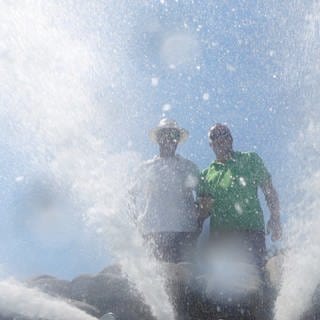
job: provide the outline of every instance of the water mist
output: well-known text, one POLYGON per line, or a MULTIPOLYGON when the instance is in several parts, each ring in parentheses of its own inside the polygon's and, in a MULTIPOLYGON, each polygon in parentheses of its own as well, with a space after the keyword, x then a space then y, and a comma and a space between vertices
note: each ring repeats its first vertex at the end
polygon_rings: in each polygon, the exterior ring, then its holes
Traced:
MULTIPOLYGON (((76 17, 68 7, 64 8, 52 2, 23 1, 17 2, 6 1, 0 4, 0 35, 3 40, 0 47, 0 70, 2 77, 0 81, 1 109, 1 126, 7 129, 11 137, 12 145, 26 155, 30 165, 34 171, 38 169, 52 175, 58 185, 68 186, 72 199, 86 209, 82 219, 92 230, 97 232, 105 239, 106 247, 120 263, 124 272, 142 295, 157 319, 173 319, 173 311, 156 263, 143 251, 142 240, 128 214, 127 201, 127 186, 130 172, 141 160, 135 152, 113 153, 107 141, 115 141, 114 132, 119 132, 118 124, 103 118, 103 108, 96 98, 96 87, 101 87, 100 81, 110 81, 109 85, 113 85, 113 70, 118 70, 116 61, 103 57, 103 53, 98 51, 101 39, 96 35, 87 35, 77 23, 76 17), (105 72, 108 76, 102 75, 98 72, 105 72)), ((47 301, 45 296, 39 299, 31 295, 28 309, 21 307, 17 312, 34 318, 38 313, 39 303, 44 310, 42 314, 55 313, 55 319, 63 319, 64 309, 61 304, 47 301)), ((25 287, 9 282, 0 287, 0 308, 10 303, 23 304, 22 298, 25 287), (14 290, 18 293, 10 297, 6 295, 6 290, 14 290)), ((74 9, 73 2, 67 2, 74 9)), ((121 14, 115 10, 112 14, 121 14)), ((112 105, 104 107, 112 109, 112 105)))
POLYGON ((295 168, 304 168, 295 171, 296 182, 293 191, 295 196, 288 210, 288 220, 285 226, 286 236, 286 251, 282 273, 281 288, 275 306, 275 320, 299 320, 312 306, 312 301, 314 293, 320 282, 319 268, 320 264, 320 237, 319 233, 320 223, 319 213, 320 203, 320 185, 319 180, 320 176, 319 157, 320 152, 319 135, 320 131, 319 116, 319 58, 320 50, 319 39, 320 7, 318 2, 306 2, 297 1, 293 7, 294 11, 289 11, 288 16, 295 16, 301 15, 300 28, 293 33, 294 37, 290 37, 291 45, 294 44, 294 49, 288 57, 289 62, 285 64, 291 83, 297 83, 299 90, 299 96, 302 102, 302 108, 297 114, 303 111, 304 116, 300 118, 297 124, 298 128, 295 140, 289 147, 293 162, 295 168))

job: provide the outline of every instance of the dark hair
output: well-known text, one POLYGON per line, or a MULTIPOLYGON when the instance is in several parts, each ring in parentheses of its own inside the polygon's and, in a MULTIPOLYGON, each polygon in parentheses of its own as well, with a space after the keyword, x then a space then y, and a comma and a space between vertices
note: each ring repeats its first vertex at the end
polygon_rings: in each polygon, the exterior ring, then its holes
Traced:
POLYGON ((227 126, 223 124, 218 123, 216 124, 210 128, 208 133, 208 137, 211 142, 222 136, 230 136, 232 139, 232 136, 230 130, 227 126))

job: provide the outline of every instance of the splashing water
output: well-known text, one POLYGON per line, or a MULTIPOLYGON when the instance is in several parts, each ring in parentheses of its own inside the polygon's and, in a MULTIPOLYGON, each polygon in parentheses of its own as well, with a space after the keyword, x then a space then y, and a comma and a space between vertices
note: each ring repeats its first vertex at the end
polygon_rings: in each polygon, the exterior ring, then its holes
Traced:
POLYGON ((320 148, 318 136, 320 132, 319 117, 319 90, 317 81, 319 69, 319 55, 320 51, 319 38, 320 7, 318 2, 303 2, 297 1, 294 6, 295 12, 290 12, 289 15, 301 15, 303 19, 301 24, 302 28, 294 34, 296 43, 294 54, 289 59, 294 65, 287 70, 294 70, 293 78, 298 77, 296 80, 303 100, 303 110, 304 117, 299 120, 302 127, 295 141, 290 148, 295 159, 295 168, 302 166, 303 170, 296 172, 295 176, 301 178, 297 180, 295 196, 288 215, 290 218, 286 226, 288 248, 283 265, 281 288, 275 306, 275 320, 297 320, 312 307, 312 298, 320 282, 319 268, 320 264, 320 240, 319 231, 320 225, 319 210, 320 206, 319 181, 320 176, 319 157, 320 148))
POLYGON ((0 309, 2 314, 9 315, 15 314, 27 316, 33 319, 67 320, 71 319, 84 320, 94 320, 95 318, 57 298, 52 297, 37 290, 26 287, 12 279, 5 281, 0 281, 0 292, 6 296, 0 299, 0 309))
MULTIPOLYGON (((312 307, 312 301, 314 293, 320 282, 319 268, 320 262, 320 240, 319 231, 320 225, 319 210, 320 170, 318 169, 311 174, 306 174, 307 178, 299 183, 298 191, 300 194, 297 201, 291 208, 289 212, 292 216, 287 225, 287 245, 288 249, 285 255, 282 274, 281 288, 275 306, 275 320, 291 320, 298 319, 312 307)), ((311 123, 305 130, 303 137, 304 142, 303 146, 308 147, 305 138, 312 140, 315 135, 320 133, 320 127, 311 123)), ((309 169, 314 167, 309 164, 315 159, 311 159, 305 163, 310 165, 309 169)), ((309 147, 314 148, 313 143, 309 147)), ((308 169, 304 171, 307 173, 308 169)))
POLYGON ((319 201, 312 197, 315 195, 310 196, 310 188, 314 188, 316 194, 319 189, 319 180, 320 174, 318 171, 309 181, 301 186, 301 191, 307 194, 300 205, 294 207, 299 213, 295 215, 295 220, 290 222, 289 227, 288 243, 290 246, 284 261, 281 288, 275 306, 275 319, 280 320, 299 319, 312 305, 312 301, 313 295, 320 282, 319 268, 320 262, 320 238, 319 233, 320 221, 318 213, 319 201))
MULTIPOLYGON (((41 171, 53 176, 57 185, 70 192, 73 200, 83 208, 83 221, 105 239, 105 247, 119 260, 129 278, 143 294, 157 319, 173 319, 173 312, 156 261, 151 261, 141 249, 143 241, 131 221, 127 209, 127 182, 133 167, 140 161, 140 156, 134 152, 114 152, 123 136, 131 135, 128 118, 131 114, 147 114, 136 109, 134 113, 123 107, 122 98, 131 102, 138 96, 137 91, 125 97, 124 91, 130 91, 127 84, 129 64, 124 47, 129 37, 123 27, 131 28, 125 13, 136 11, 128 1, 90 1, 89 5, 86 2, 65 1, 6 1, 0 3, 0 126, 7 135, 0 135, 0 145, 8 145, 24 156, 23 161, 33 172, 41 171), (107 30, 97 32, 98 25, 103 25, 107 30)), ((179 83, 183 87, 183 83, 190 83, 182 76, 194 69, 201 78, 207 66, 208 78, 204 78, 200 98, 207 104, 216 100, 218 106, 222 99, 228 100, 230 96, 219 95, 224 91, 221 65, 224 65, 232 78, 241 73, 246 74, 247 64, 241 69, 237 63, 241 54, 247 54, 247 49, 241 51, 240 44, 253 43, 253 55, 271 55, 284 72, 275 73, 273 79, 283 78, 283 86, 296 99, 290 103, 299 106, 293 110, 294 132, 300 135, 292 146, 293 158, 297 158, 293 177, 303 177, 289 211, 283 213, 293 218, 287 223, 288 250, 285 261, 281 289, 276 303, 275 317, 278 320, 297 320, 309 306, 317 284, 320 282, 317 268, 320 265, 320 241, 318 231, 320 226, 317 210, 319 208, 319 6, 316 1, 270 1, 262 3, 256 8, 257 21, 265 23, 263 13, 266 12, 267 24, 274 24, 275 33, 265 41, 266 53, 255 49, 257 37, 250 43, 250 19, 240 23, 246 36, 243 36, 236 22, 234 28, 228 28, 219 19, 219 6, 194 10, 185 3, 186 12, 201 18, 201 10, 206 13, 203 19, 193 19, 199 30, 191 31, 192 23, 183 23, 183 30, 173 25, 161 37, 162 19, 160 12, 171 12, 166 1, 161 1, 164 11, 159 11, 159 21, 150 17, 149 32, 143 33, 148 38, 148 34, 152 41, 160 37, 162 40, 155 55, 166 65, 172 75, 181 75, 182 83, 172 76, 172 83, 153 70, 147 84, 155 90, 166 84, 168 87, 166 93, 174 92, 158 104, 164 108, 160 112, 173 112, 179 108, 170 108, 177 105, 199 103, 189 98, 171 99, 183 91, 172 90, 171 84, 179 83), (214 61, 214 78, 212 69, 204 64, 201 37, 206 37, 216 51, 211 51, 210 61, 214 61), (233 32, 238 40, 239 31, 239 53, 229 57, 218 42, 222 41, 228 50, 233 32), (218 36, 226 31, 228 41, 218 36), (207 34, 201 26, 208 22, 207 34), (300 164, 305 170, 298 173, 296 171, 300 164), (209 87, 218 87, 212 92, 209 87), (209 18, 207 12, 214 13, 209 18)), ((234 119, 225 108, 215 109, 216 116, 224 122, 228 116, 239 122, 244 114, 254 111, 240 108, 232 111, 234 119)), ((6 286, 0 286, 0 304, 5 305, 5 290, 25 289, 9 281, 6 286)), ((204 112, 205 121, 195 114, 193 127, 206 126, 212 114, 204 112)), ((230 6, 229 22, 236 17, 237 8, 247 9, 224 2, 227 7, 230 6)), ((151 70, 153 68, 153 52, 146 52, 151 70)), ((255 84, 248 80, 248 88, 255 91, 255 84)), ((258 89, 264 87, 259 73, 258 89)), ((260 96, 253 95, 254 101, 260 101, 260 96)), ((267 131, 257 126, 259 133, 267 131)), ((228 88, 233 82, 224 83, 228 88)), ((263 120, 259 113, 254 116, 263 120)))
MULTIPOLYGON (((129 173, 139 160, 139 156, 132 152, 112 153, 109 145, 104 137, 108 135, 108 141, 117 139, 113 132, 119 132, 118 123, 102 117, 102 106, 97 102, 95 87, 103 76, 97 70, 105 72, 109 78, 104 80, 114 85, 117 61, 105 60, 96 52, 98 45, 77 25, 75 17, 68 10, 49 1, 45 3, 21 1, 17 4, 6 0, 0 6, 0 34, 2 41, 0 49, 0 70, 2 77, 0 85, 1 105, 0 125, 7 129, 13 138, 15 148, 28 155, 27 159, 34 170, 41 169, 50 172, 59 184, 68 186, 73 197, 87 209, 83 219, 92 229, 97 228, 106 241, 106 245, 120 262, 128 277, 142 294, 157 319, 173 319, 173 311, 164 287, 163 278, 159 275, 157 263, 149 258, 142 248, 142 240, 135 227, 130 221, 127 210, 127 186, 129 173)), ((28 308, 24 305, 23 294, 26 289, 16 283, 4 282, 0 285, 0 311, 4 311, 8 302, 21 306, 20 312, 31 317, 36 316, 41 305, 44 316, 60 308, 59 303, 48 304, 44 296, 38 297, 36 293, 28 296, 28 308), (17 293, 9 297, 6 290, 17 293)), ((68 318, 75 318, 72 309, 67 309, 68 318)))

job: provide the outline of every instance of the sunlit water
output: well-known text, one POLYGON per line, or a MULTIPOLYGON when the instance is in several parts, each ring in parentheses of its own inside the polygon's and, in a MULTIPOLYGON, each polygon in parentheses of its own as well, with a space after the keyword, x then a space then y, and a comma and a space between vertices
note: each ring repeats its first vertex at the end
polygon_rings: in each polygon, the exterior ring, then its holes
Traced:
POLYGON ((0 281, 0 289, 1 295, 5 295, 5 298, 0 298, 0 306, 1 314, 9 316, 13 314, 19 315, 23 315, 32 319, 39 319, 66 320, 70 319, 87 320, 94 320, 95 318, 57 298, 52 297, 37 290, 28 288, 17 282, 12 279, 10 280, 0 281))
MULTIPOLYGON (((314 291, 320 281, 319 209, 319 102, 319 5, 312 1, 269 1, 250 8, 250 19, 245 5, 224 3, 224 7, 212 4, 195 8, 184 3, 178 15, 171 15, 179 20, 179 27, 172 21, 163 27, 163 15, 171 12, 167 1, 130 5, 125 1, 112 2, 92 1, 88 4, 70 1, 8 1, 0 3, 0 119, 2 131, 9 134, 0 136, 0 143, 20 152, 30 173, 41 172, 41 179, 52 179, 56 185, 69 194, 72 202, 81 208, 81 222, 104 240, 106 248, 122 266, 129 279, 143 295, 157 319, 173 319, 173 313, 158 265, 148 257, 142 247, 142 240, 131 221, 127 206, 127 186, 130 172, 141 160, 140 154, 130 151, 132 133, 129 118, 143 120, 151 127, 151 121, 190 104, 180 116, 187 121, 192 129, 203 127, 203 137, 207 126, 217 119, 242 123, 242 129, 246 129, 247 123, 256 128, 255 137, 268 133, 266 143, 273 147, 273 141, 264 123, 263 112, 255 114, 255 107, 241 102, 255 86, 269 92, 264 78, 259 76, 255 84, 250 76, 251 64, 236 64, 248 54, 245 48, 239 55, 227 56, 237 46, 247 46, 263 61, 265 55, 274 59, 269 76, 281 89, 281 94, 289 96, 287 103, 293 106, 287 114, 287 106, 266 103, 266 107, 281 122, 278 130, 293 136, 288 139, 284 178, 292 181, 289 192, 295 184, 290 205, 282 206, 287 250, 279 294, 275 307, 275 320, 297 320, 310 307, 314 291), (165 98, 155 96, 159 105, 157 109, 141 107, 140 92, 130 91, 131 59, 136 53, 124 48, 130 39, 130 16, 135 14, 142 21, 140 29, 135 29, 153 49, 133 58, 153 71, 155 51, 159 53, 158 60, 170 75, 177 74, 167 83, 156 72, 140 85, 153 97, 153 89, 168 85, 165 98), (211 50, 214 73, 208 66, 209 77, 199 73, 204 70, 204 45, 211 50), (241 92, 241 100, 234 102, 234 97, 225 93, 239 73, 237 90, 241 92), (258 42, 255 31, 265 28, 265 43, 251 43, 251 38, 258 42), (227 19, 243 20, 239 23, 224 25, 223 9, 228 13, 227 19), (226 110, 226 96, 237 106, 231 110, 226 110), (181 79, 181 92, 171 84, 181 79), (193 113, 200 100, 206 104, 193 113), (193 86, 200 88, 193 101, 193 86), (243 36, 239 26, 246 30, 249 36, 243 36), (159 3, 162 7, 159 15, 155 8, 159 3), (117 145, 123 145, 120 152, 114 150, 117 145), (103 24, 105 32, 97 32, 103 24), (209 102, 215 107, 208 111, 209 102), (221 37, 224 33, 230 43, 221 37), (226 75, 226 83, 220 84, 226 75), (257 120, 249 123, 250 117, 257 120), (190 73, 196 80, 194 85, 190 73), (205 30, 206 22, 210 28, 205 30), (155 39, 159 42, 153 47, 155 39)), ((27 310, 23 294, 30 290, 15 282, 0 282, 0 308, 2 312, 16 311, 31 317, 42 316, 52 319, 63 319, 64 315, 72 313, 72 318, 85 319, 78 311, 37 292, 29 296, 27 310), (40 314, 38 301, 44 309, 40 314), (13 310, 13 305, 22 306, 13 310)), ((255 105, 264 102, 258 90, 251 95, 255 105)), ((31 226, 41 232, 43 224, 38 220, 31 226)), ((15 182, 20 183, 26 178, 18 175, 15 182)), ((276 138, 280 132, 272 132, 276 138)))
MULTIPOLYGON (((128 173, 140 162, 139 156, 133 152, 116 153, 109 151, 119 126, 103 115, 104 111, 96 96, 96 88, 102 80, 107 81, 109 86, 115 86, 120 79, 114 79, 117 75, 118 56, 114 59, 110 56, 104 59, 99 51, 99 39, 91 39, 76 22, 82 11, 69 13, 68 6, 64 8, 52 2, 16 2, 4 1, 0 7, 1 61, 0 59, 2 109, 1 120, 2 126, 7 128, 13 138, 14 146, 24 153, 29 154, 29 164, 33 169, 44 171, 55 180, 56 184, 66 187, 75 202, 85 210, 79 216, 92 232, 97 232, 105 241, 105 245, 121 265, 125 274, 142 295, 154 314, 159 319, 172 319, 172 308, 164 288, 163 280, 158 272, 159 268, 147 255, 142 246, 142 240, 131 220, 127 204, 128 173)), ((58 301, 51 302, 47 295, 28 294, 28 290, 21 285, 9 282, 0 284, 0 311, 12 311, 14 305, 19 306, 13 311, 34 318, 41 317, 52 319, 77 318, 77 312, 58 301), (25 300, 24 296, 28 296, 28 308, 25 300), (6 294, 9 289, 16 294, 6 294)), ((106 109, 112 111, 113 105, 104 105, 106 109)))
POLYGON ((303 115, 299 120, 302 129, 297 131, 289 148, 289 155, 293 157, 296 168, 301 167, 296 173, 296 182, 292 191, 295 196, 288 210, 288 221, 286 225, 286 253, 282 273, 281 288, 275 306, 275 320, 298 320, 311 309, 314 293, 320 282, 319 268, 320 264, 320 239, 319 235, 320 221, 319 217, 320 199, 320 188, 319 179, 320 175, 319 156, 320 147, 318 138, 320 133, 319 116, 319 65, 320 44, 319 39, 320 5, 315 1, 306 2, 298 1, 288 10, 289 16, 300 17, 300 28, 294 32, 290 42, 295 49, 293 53, 288 56, 287 72, 292 74, 288 78, 297 83, 301 100, 301 110, 303 115))

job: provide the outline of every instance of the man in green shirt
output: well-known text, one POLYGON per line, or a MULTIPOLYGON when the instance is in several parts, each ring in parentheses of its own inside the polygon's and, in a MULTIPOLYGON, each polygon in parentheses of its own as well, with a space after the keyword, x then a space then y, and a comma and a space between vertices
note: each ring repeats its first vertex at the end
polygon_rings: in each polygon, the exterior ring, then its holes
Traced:
POLYGON ((216 124, 210 129, 208 134, 211 147, 216 155, 216 160, 211 163, 209 167, 202 172, 198 192, 198 200, 200 207, 201 217, 200 215, 201 222, 210 215, 210 239, 216 243, 232 238, 236 240, 245 250, 250 251, 259 267, 263 267, 264 263, 266 250, 265 239, 265 227, 263 214, 258 197, 258 188, 260 187, 265 197, 271 216, 267 224, 267 233, 271 233, 271 237, 273 241, 281 239, 281 231, 279 202, 277 193, 272 183, 271 177, 264 165, 262 160, 256 153, 250 152, 239 152, 233 150, 233 139, 230 130, 226 125, 220 124, 216 124))

